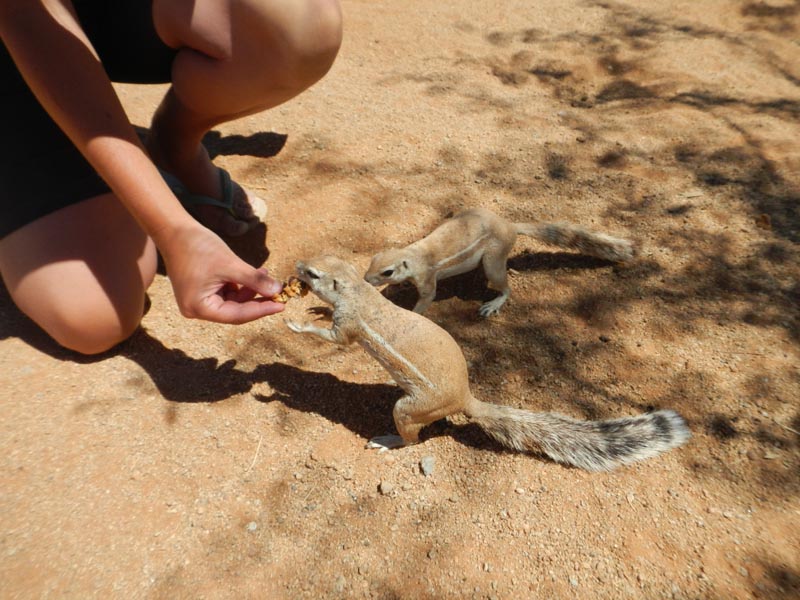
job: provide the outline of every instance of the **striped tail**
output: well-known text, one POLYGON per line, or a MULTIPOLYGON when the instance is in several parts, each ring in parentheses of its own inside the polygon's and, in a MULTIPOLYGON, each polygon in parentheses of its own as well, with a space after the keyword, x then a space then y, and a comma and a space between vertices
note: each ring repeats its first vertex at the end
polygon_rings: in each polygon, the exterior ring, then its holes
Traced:
POLYGON ((691 434, 683 418, 673 410, 662 410, 637 416, 603 421, 582 421, 554 413, 535 413, 510 407, 485 403, 476 400, 470 405, 467 415, 489 435, 507 448, 525 452, 540 452, 557 462, 568 464, 591 471, 604 471, 637 461, 649 458, 682 445, 690 438, 691 434))
POLYGON ((631 241, 592 231, 567 223, 515 223, 518 234, 529 236, 547 244, 558 247, 576 250, 583 254, 615 262, 627 262, 632 260, 636 254, 634 245, 631 241))

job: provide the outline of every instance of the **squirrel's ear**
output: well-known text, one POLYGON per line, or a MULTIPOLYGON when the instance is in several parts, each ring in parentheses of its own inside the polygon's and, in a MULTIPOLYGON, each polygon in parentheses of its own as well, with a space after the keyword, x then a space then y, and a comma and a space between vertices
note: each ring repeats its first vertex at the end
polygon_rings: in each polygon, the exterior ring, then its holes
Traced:
POLYGON ((333 282, 333 287, 334 291, 338 290, 338 284, 337 280, 334 279, 333 282))
POLYGON ((408 269, 408 264, 406 260, 404 260, 403 259, 402 264, 405 269, 408 269))

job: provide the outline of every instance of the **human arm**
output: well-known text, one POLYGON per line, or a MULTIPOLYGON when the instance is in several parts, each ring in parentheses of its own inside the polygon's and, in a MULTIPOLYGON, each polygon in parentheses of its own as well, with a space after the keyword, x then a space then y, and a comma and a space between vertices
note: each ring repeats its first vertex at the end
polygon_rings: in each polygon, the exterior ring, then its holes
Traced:
POLYGON ((263 271, 255 269, 238 258, 217 236, 194 220, 184 209, 167 186, 141 144, 98 58, 76 19, 70 3, 65 0, 3 0, 0 4, 0 36, 29 86, 47 112, 109 185, 116 196, 155 242, 164 258, 179 307, 186 316, 231 323, 243 322, 282 310, 281 304, 264 301, 281 287, 263 271))

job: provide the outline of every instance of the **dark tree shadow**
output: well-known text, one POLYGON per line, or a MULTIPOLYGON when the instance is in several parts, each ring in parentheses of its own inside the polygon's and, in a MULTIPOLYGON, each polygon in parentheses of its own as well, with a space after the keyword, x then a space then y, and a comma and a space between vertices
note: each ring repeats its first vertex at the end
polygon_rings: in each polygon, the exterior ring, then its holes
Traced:
POLYGON ((774 564, 766 563, 763 558, 759 557, 755 559, 761 565, 765 572, 765 576, 763 580, 753 586, 754 597, 763 598, 770 600, 783 600, 796 599, 800 598, 800 573, 785 564, 774 564))
POLYGON ((569 252, 534 252, 527 251, 508 259, 508 268, 522 272, 553 271, 562 269, 577 270, 592 270, 613 267, 614 263, 610 261, 602 259, 569 252))
MULTIPOLYGON (((495 297, 497 293, 488 288, 488 283, 482 268, 478 267, 472 271, 437 282, 437 287, 435 299, 438 302, 453 298, 457 298, 466 302, 485 302, 495 297)), ((409 310, 413 309, 419 297, 416 287, 410 281, 402 284, 387 286, 382 292, 385 297, 394 303, 409 310)))
MULTIPOLYGON (((570 270, 612 268, 614 263, 602 259, 566 252, 524 252, 508 259, 507 268, 520 272, 553 271, 563 269, 572 269, 570 270)), ((483 269, 480 265, 472 271, 437 282, 435 302, 455 298, 469 302, 486 302, 497 296, 497 292, 490 289, 483 269)), ((411 282, 405 282, 401 284, 387 286, 381 293, 398 306, 412 310, 419 296, 417 290, 411 282)))

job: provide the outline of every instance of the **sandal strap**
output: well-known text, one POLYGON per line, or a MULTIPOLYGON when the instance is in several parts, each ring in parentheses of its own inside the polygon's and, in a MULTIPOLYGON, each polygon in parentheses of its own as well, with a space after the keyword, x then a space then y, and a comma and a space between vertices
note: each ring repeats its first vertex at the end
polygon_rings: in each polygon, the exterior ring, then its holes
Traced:
POLYGON ((236 217, 233 208, 233 199, 234 189, 232 180, 230 174, 224 169, 218 168, 222 193, 222 200, 205 195, 192 193, 188 189, 177 177, 166 171, 160 170, 162 177, 183 206, 188 208, 203 205, 209 205, 225 209, 231 216, 236 217))

